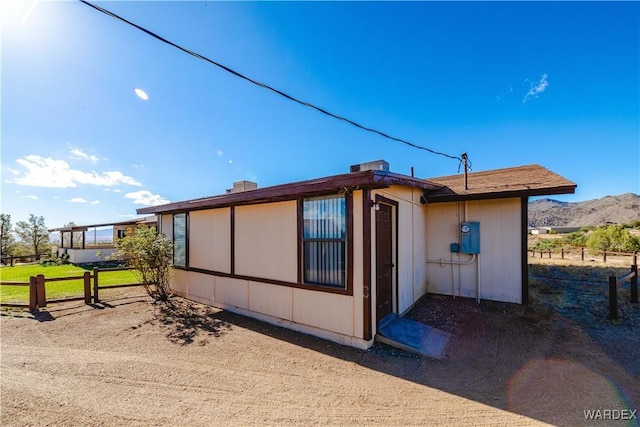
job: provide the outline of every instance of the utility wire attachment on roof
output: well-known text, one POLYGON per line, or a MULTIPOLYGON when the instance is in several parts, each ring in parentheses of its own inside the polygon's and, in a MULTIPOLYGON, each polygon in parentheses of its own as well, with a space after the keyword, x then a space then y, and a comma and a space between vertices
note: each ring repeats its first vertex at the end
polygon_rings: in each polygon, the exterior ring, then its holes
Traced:
POLYGON ((248 77, 224 65, 210 59, 198 53, 183 47, 160 36, 151 31, 123 18, 116 14, 103 8, 84 0, 79 1, 107 15, 123 22, 138 29, 155 38, 188 54, 218 67, 232 74, 253 84, 273 92, 289 100, 310 108, 333 118, 343 121, 363 130, 370 132, 391 140, 396 141, 420 150, 452 159, 457 160, 462 164, 464 160, 458 156, 454 156, 422 146, 413 143, 404 139, 395 137, 378 130, 360 124, 349 119, 333 113, 315 105, 299 99, 277 89, 248 77))

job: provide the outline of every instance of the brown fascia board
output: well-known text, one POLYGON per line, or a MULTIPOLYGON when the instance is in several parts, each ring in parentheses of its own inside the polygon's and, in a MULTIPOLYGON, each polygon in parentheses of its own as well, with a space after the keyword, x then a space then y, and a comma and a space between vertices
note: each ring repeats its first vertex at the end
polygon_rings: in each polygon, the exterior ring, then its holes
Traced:
POLYGON ((443 186, 409 176, 377 170, 369 170, 297 182, 256 189, 243 192, 233 193, 172 203, 158 206, 137 209, 137 214, 148 214, 167 213, 242 205, 292 200, 301 197, 310 197, 330 194, 343 190, 351 190, 369 188, 384 188, 394 185, 408 186, 428 191, 442 190, 443 186))
POLYGON ((516 167, 479 172, 468 174, 469 189, 464 189, 464 174, 431 179, 430 181, 446 187, 440 191, 426 191, 421 198, 422 203, 429 203, 474 200, 480 200, 563 194, 571 194, 575 192, 576 184, 569 180, 539 165, 528 165, 516 167))

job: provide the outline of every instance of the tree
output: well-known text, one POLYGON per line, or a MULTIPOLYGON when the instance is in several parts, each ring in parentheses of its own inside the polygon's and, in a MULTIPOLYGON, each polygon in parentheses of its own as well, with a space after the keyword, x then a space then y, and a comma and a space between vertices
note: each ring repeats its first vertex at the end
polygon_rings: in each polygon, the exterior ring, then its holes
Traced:
POLYGON ((13 248, 14 243, 14 238, 12 232, 11 216, 7 214, 0 214, 0 254, 5 255, 10 255, 13 248))
POLYGON ((170 295, 170 282, 173 270, 172 261, 173 243, 162 234, 158 233, 154 228, 141 226, 134 229, 128 229, 125 237, 116 241, 117 257, 121 258, 131 267, 135 269, 134 273, 143 284, 148 294, 157 300, 166 301, 170 295))
POLYGON ((40 254, 43 247, 49 243, 49 233, 47 228, 45 225, 45 221, 43 216, 36 217, 35 215, 30 214, 28 221, 19 221, 16 225, 17 229, 16 232, 24 242, 32 247, 36 255, 40 254))
POLYGON ((636 237, 630 234, 629 230, 619 226, 611 225, 604 227, 600 227, 592 232, 586 242, 586 245, 591 253, 598 253, 602 251, 633 252, 640 250, 640 240, 636 237))

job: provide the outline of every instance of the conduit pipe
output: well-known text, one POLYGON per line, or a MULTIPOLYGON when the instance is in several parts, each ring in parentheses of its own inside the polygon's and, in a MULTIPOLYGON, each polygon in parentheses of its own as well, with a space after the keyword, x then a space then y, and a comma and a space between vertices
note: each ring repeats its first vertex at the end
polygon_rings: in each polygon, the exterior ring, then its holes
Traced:
POLYGON ((467 265, 473 263, 476 258, 476 254, 472 254, 472 256, 470 260, 464 261, 448 261, 443 259, 439 260, 426 260, 426 263, 430 263, 439 264, 444 265, 442 264, 450 265, 448 264, 457 265, 467 265))

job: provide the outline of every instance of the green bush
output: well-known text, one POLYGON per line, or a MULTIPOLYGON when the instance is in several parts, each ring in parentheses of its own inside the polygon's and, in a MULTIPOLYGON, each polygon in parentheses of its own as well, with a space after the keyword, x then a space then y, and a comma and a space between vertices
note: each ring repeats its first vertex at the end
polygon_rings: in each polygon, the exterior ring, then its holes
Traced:
POLYGON ((623 228, 622 226, 611 225, 597 228, 589 236, 586 241, 586 246, 592 254, 597 254, 603 251, 626 252, 634 252, 640 250, 640 239, 630 233, 628 229, 623 228))

